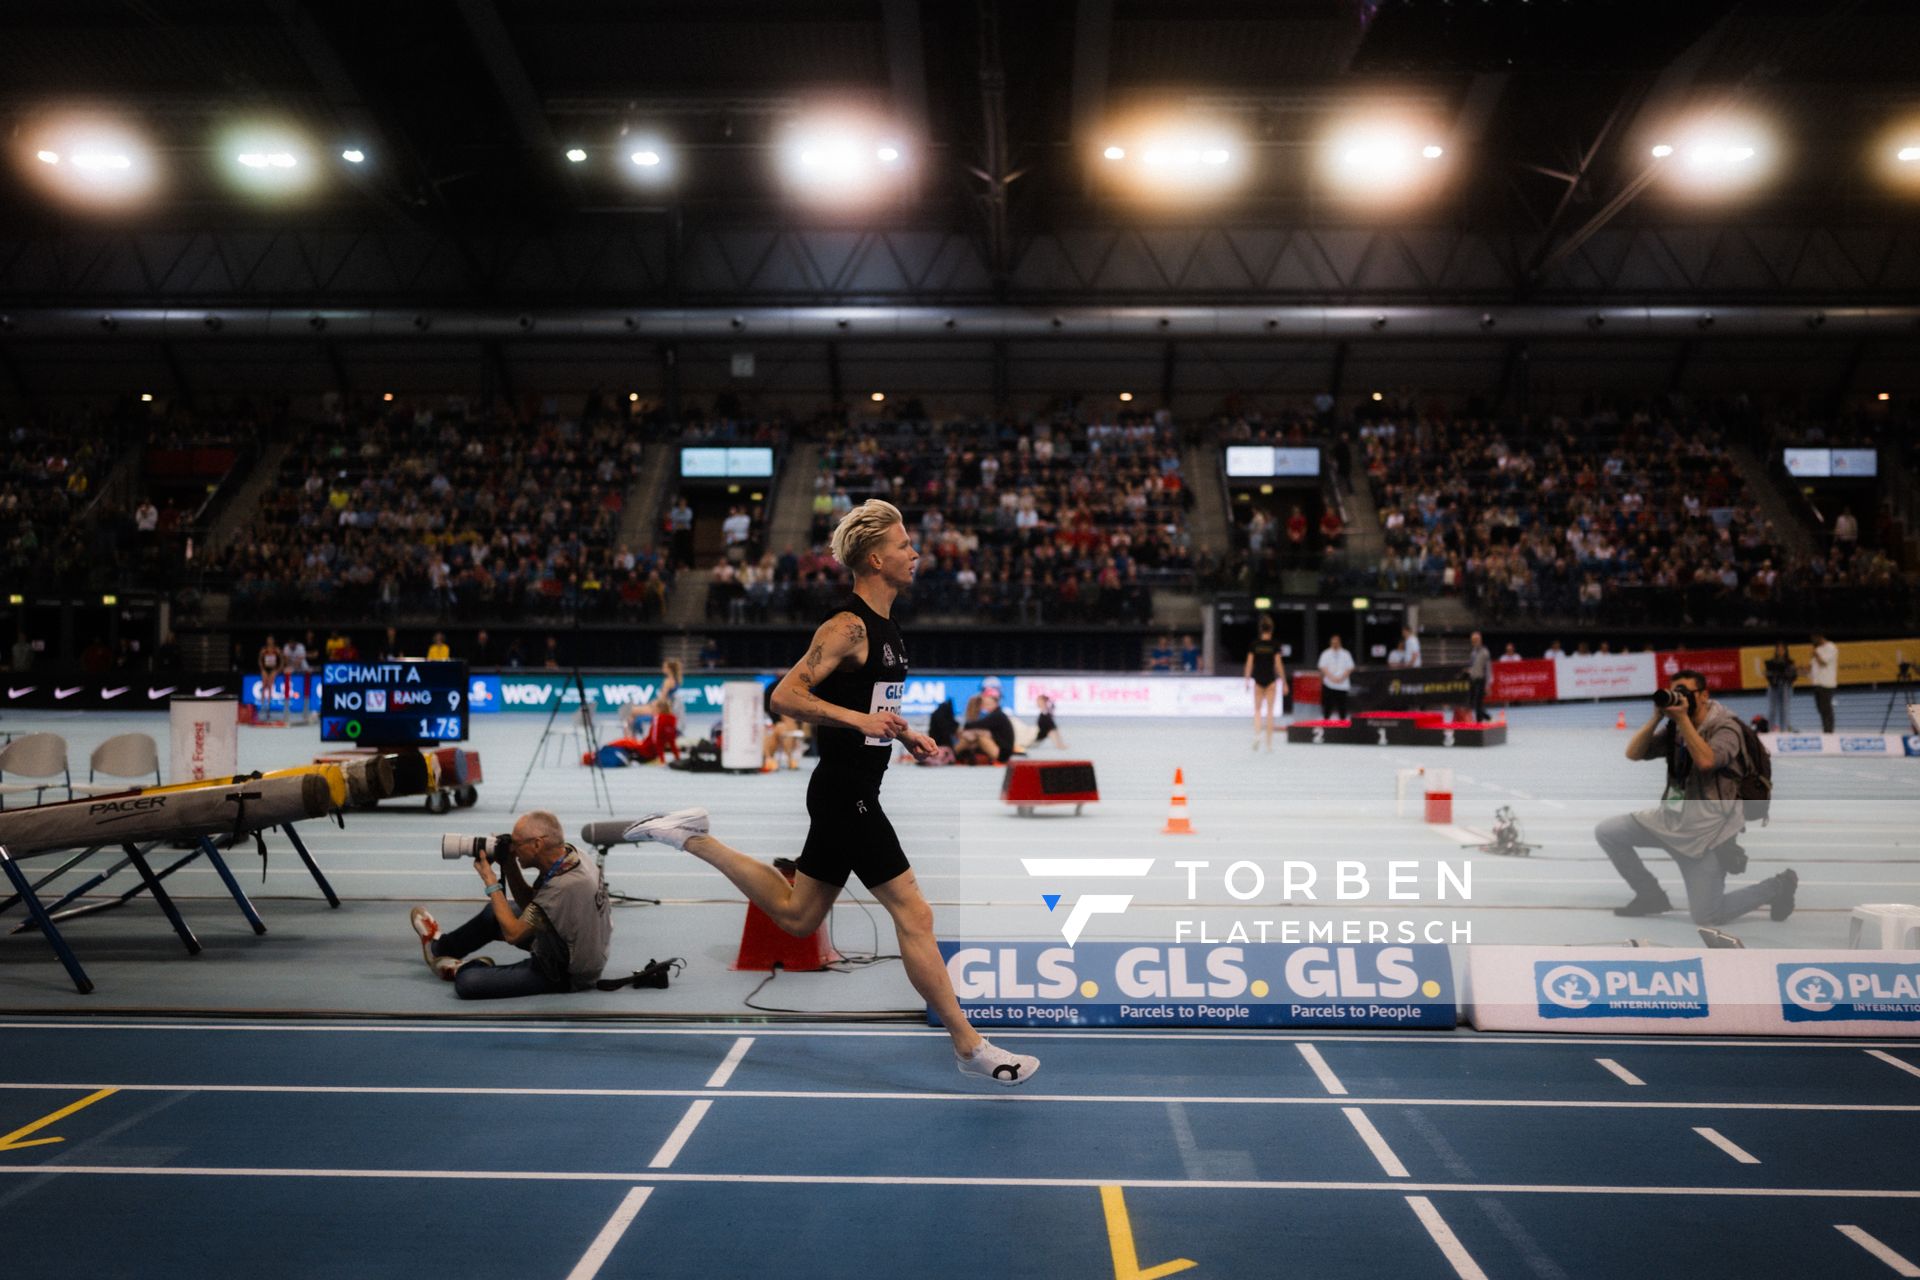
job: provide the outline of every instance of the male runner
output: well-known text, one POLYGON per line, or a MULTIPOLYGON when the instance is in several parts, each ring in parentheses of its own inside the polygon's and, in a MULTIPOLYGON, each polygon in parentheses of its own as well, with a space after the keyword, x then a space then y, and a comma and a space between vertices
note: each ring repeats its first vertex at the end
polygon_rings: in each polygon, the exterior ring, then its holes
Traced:
POLYGON ((1008 1086, 1022 1085, 1038 1071, 1039 1059, 998 1049, 979 1035, 961 1012, 933 933, 933 916, 892 827, 879 805, 879 790, 898 739, 920 760, 937 750, 933 740, 911 729, 899 713, 908 670, 905 645, 889 611, 899 593, 911 584, 918 555, 897 508, 877 498, 852 509, 834 529, 832 554, 854 574, 854 590, 817 630, 808 652, 774 688, 773 711, 815 724, 819 763, 811 777, 806 803, 812 824, 791 885, 777 869, 727 846, 710 835, 707 810, 690 809, 642 818, 629 833, 683 849, 713 866, 788 933, 806 938, 819 928, 851 873, 856 875, 893 918, 908 979, 949 1030, 960 1071, 1008 1086))

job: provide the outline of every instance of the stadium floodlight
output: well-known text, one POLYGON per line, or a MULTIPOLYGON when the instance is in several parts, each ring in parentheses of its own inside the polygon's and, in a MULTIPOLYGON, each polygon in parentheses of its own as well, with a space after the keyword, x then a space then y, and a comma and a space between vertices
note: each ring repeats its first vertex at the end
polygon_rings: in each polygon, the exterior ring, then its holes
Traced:
POLYGON ((1124 403, 1130 403, 1134 398, 1132 393, 1127 391, 1119 392, 1118 399, 1124 403))
POLYGON ((870 205, 905 190, 914 168, 911 149, 895 124, 856 108, 820 108, 787 121, 778 134, 777 158, 780 171, 790 189, 801 199, 815 206, 853 208, 870 205))
POLYGON ((59 113, 32 122, 18 132, 22 167, 35 185, 53 197, 78 206, 118 209, 149 195, 158 184, 158 171, 152 150, 131 125, 96 113, 59 113))
POLYGON ((1185 205, 1217 199, 1239 186, 1247 174, 1249 148, 1244 138, 1228 124, 1176 109, 1158 110, 1142 108, 1104 130, 1099 175, 1130 199, 1147 204, 1185 205))
POLYGON ((1447 153, 1436 126, 1372 113, 1341 122, 1327 132, 1321 144, 1320 171, 1331 190, 1344 199, 1377 206, 1392 205, 1433 193, 1449 168, 1443 162, 1447 153))
POLYGON ((870 398, 872 402, 877 403, 884 402, 886 398, 885 393, 878 391, 872 392, 870 398))
POLYGON ((564 156, 569 162, 577 164, 584 162, 587 158, 587 152, 583 149, 578 147, 568 148, 564 156))
POLYGON ((622 168, 627 181, 644 188, 660 188, 671 184, 677 175, 678 154, 666 138, 657 134, 637 132, 623 138, 620 143, 620 153, 627 163, 622 168))
POLYGON ((1711 198, 1734 195, 1751 190, 1764 181, 1775 168, 1777 157, 1772 131, 1758 121, 1721 111, 1666 127, 1649 151, 1659 166, 1662 182, 1677 193, 1696 198, 1711 198))
POLYGON ((361 164, 366 160, 366 154, 362 149, 355 147, 345 148, 341 153, 342 159, 351 164, 361 164))
POLYGON ((1920 194, 1920 117, 1908 115, 1873 136, 1869 154, 1871 166, 1888 186, 1904 194, 1920 194))
POLYGON ((319 166, 314 162, 315 149, 295 127, 274 122, 244 123, 228 132, 221 140, 217 153, 230 160, 229 177, 237 187, 250 194, 273 198, 289 197, 309 191, 319 178, 319 166))

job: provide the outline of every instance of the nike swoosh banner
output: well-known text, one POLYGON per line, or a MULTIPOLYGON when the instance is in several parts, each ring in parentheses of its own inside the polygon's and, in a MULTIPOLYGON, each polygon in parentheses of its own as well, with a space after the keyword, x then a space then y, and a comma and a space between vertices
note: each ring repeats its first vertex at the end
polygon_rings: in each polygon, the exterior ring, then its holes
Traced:
POLYGON ((164 710, 175 695, 184 697, 197 688, 203 696, 239 696, 242 678, 236 674, 202 672, 173 677, 164 682, 132 682, 123 673, 109 673, 105 676, 33 682, 0 683, 0 709, 113 710, 164 710))

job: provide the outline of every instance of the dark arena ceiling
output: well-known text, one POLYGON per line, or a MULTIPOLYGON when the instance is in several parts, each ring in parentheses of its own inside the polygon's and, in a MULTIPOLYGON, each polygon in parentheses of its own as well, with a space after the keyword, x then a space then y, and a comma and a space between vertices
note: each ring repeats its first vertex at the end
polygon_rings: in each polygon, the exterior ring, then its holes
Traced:
POLYGON ((97 295, 135 301, 267 301, 280 267, 256 263, 260 233, 305 240, 315 268, 298 293, 367 302, 413 295, 445 299, 798 301, 1186 298, 1521 300, 1578 290, 1665 297, 1821 293, 1838 301, 1911 300, 1913 197, 1880 183, 1864 158, 1880 131, 1920 109, 1920 6, 1905 0, 1202 0, 1044 0, 957 2, 422 0, 384 4, 290 0, 69 0, 8 6, 0 43, 0 82, 14 145, 52 108, 82 103, 131 115, 148 129, 166 173, 153 200, 106 216, 59 208, 21 179, 30 162, 14 156, 0 202, 0 294, 22 305, 97 295), (1115 198, 1093 157, 1112 121, 1139 107, 1200 113, 1233 127, 1247 156, 1244 185, 1204 207, 1146 208, 1115 198), (856 103, 897 124, 916 168, 902 190, 856 214, 814 212, 793 202, 772 164, 782 127, 820 102, 856 103), (1445 185, 1417 206, 1382 210, 1332 199, 1314 165, 1318 136, 1344 112, 1383 105, 1433 122, 1448 143, 1445 185), (1783 141, 1774 178, 1753 195, 1700 208, 1635 186, 1662 120, 1730 104, 1761 114, 1783 141), (300 200, 261 204, 231 191, 216 141, 223 127, 266 115, 312 137, 327 172, 300 200), (704 260, 741 254, 785 258, 878 232, 897 260, 884 283, 780 263, 704 260), (131 277, 86 278, 83 262, 34 263, 50 243, 165 232, 131 277), (620 153, 639 136, 665 139, 673 152, 670 185, 637 185, 620 153), (168 259, 193 232, 229 259, 217 280, 168 259), (344 250, 353 235, 396 261, 383 275, 344 250), (1627 260, 1642 252, 1672 256, 1656 280, 1627 260), (1284 260, 1327 257, 1317 276, 1288 275, 1284 260), (342 144, 366 149, 361 167, 333 162, 342 144), (583 247, 611 270, 597 283, 583 247), (1135 273, 1139 245, 1158 269, 1135 273))

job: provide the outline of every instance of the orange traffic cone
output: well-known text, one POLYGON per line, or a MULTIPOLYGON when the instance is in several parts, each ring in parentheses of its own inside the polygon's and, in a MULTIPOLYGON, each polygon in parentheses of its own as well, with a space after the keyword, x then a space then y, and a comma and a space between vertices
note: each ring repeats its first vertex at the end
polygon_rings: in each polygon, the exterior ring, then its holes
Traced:
POLYGON ((1506 709, 1503 707, 1498 710, 1497 714, 1496 723, 1505 724, 1507 720, 1506 709))
POLYGON ((1188 817, 1183 771, 1177 767, 1167 821, 1162 834, 1193 834, 1194 832, 1188 817))
POLYGON ((1618 730, 1624 730, 1628 728, 1625 712, 1621 711, 1617 716, 1615 728, 1618 730))

